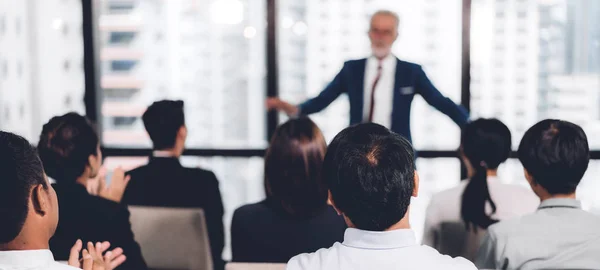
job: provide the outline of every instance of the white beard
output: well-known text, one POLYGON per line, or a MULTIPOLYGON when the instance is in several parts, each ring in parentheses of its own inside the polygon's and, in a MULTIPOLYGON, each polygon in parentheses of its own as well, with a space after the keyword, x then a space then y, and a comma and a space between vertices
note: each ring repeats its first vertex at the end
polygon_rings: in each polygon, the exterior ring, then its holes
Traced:
POLYGON ((377 48, 373 46, 372 47, 372 52, 375 57, 379 58, 383 58, 390 54, 391 52, 391 48, 377 48))

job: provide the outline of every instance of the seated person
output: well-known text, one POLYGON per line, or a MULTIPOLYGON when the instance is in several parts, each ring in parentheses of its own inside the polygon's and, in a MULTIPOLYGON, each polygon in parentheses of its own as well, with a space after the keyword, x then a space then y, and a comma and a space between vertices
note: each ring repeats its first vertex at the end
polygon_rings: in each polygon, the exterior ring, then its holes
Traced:
POLYGON ((135 242, 129 219, 129 212, 127 208, 119 203, 127 181, 123 170, 118 169, 113 173, 109 187, 101 189, 99 196, 90 195, 86 189, 88 180, 97 176, 102 164, 102 155, 99 144, 99 138, 86 118, 75 113, 69 113, 62 116, 52 118, 43 128, 38 145, 38 151, 47 175, 57 182, 53 185, 58 197, 60 210, 59 215, 60 219, 56 232, 50 241, 50 247, 57 260, 68 260, 70 246, 79 238, 85 243, 90 242, 107 241, 122 248, 127 257, 127 261, 121 265, 118 269, 147 269, 146 265, 142 257, 139 245, 135 242))
POLYGON ((236 210, 234 214, 231 228, 233 262, 261 262, 284 263, 297 254, 315 251, 343 240, 343 236, 346 226, 344 221, 327 202, 327 189, 321 175, 322 165, 327 146, 324 138, 318 127, 307 117, 289 121, 278 128, 273 136, 265 157, 265 185, 266 200, 255 204, 246 205, 236 210))
MULTIPOLYGON (((49 248, 49 241, 57 227, 59 215, 59 207, 56 194, 45 175, 42 164, 35 149, 22 137, 9 133, 0 131, 0 196, 0 213, 2 217, 0 224, 0 269, 31 270, 62 270, 77 269, 81 266, 79 253, 83 246, 81 240, 77 241, 71 250, 68 265, 55 262, 53 255, 49 248)), ((126 258, 122 253, 122 249, 118 248, 103 255, 101 254, 110 247, 109 243, 97 243, 96 248, 89 242, 83 252, 83 269, 88 270, 97 269, 110 270, 124 262, 126 258)))
MULTIPOLYGON (((432 197, 426 216, 423 244, 431 246, 442 252, 446 252, 465 257, 470 260, 474 260, 482 238, 488 226, 501 220, 526 214, 533 213, 539 204, 539 200, 531 190, 516 185, 504 184, 497 177, 498 166, 508 159, 512 146, 510 130, 500 121, 496 119, 479 119, 469 123, 463 128, 461 137, 460 156, 466 166, 468 174, 468 180, 463 181, 456 187, 440 192, 432 197), (460 243, 443 243, 442 238, 448 238, 443 235, 442 226, 464 223, 464 241, 460 243)), ((456 234, 454 231, 446 232, 456 234)))
POLYGON ((518 156, 524 168, 525 177, 542 203, 535 213, 518 218, 500 222, 489 227, 477 257, 476 265, 481 268, 506 269, 600 269, 600 217, 582 210, 580 202, 576 200, 576 188, 587 170, 590 156, 587 137, 582 128, 569 122, 558 120, 544 120, 531 127, 524 135, 518 149, 518 156))
POLYGON ((335 243, 330 249, 321 249, 314 253, 298 255, 288 262, 287 270, 317 270, 354 269, 358 270, 417 269, 462 269, 475 270, 474 264, 463 258, 453 258, 442 255, 433 248, 417 244, 416 237, 409 223, 409 211, 411 198, 418 195, 419 178, 415 169, 413 148, 406 139, 378 124, 368 123, 347 128, 337 135, 329 147, 323 165, 323 175, 329 189, 329 200, 345 220, 348 226, 342 243, 335 243))
POLYGON ((187 134, 184 116, 184 101, 177 101, 163 100, 152 104, 142 116, 145 127, 153 143, 154 152, 150 158, 148 164, 127 173, 132 177, 125 191, 122 202, 129 205, 169 207, 202 208, 205 214, 210 245, 215 269, 221 269, 225 266, 221 256, 224 245, 224 238, 223 217, 224 211, 218 181, 213 172, 197 168, 185 168, 180 164, 179 159, 183 152, 187 134))

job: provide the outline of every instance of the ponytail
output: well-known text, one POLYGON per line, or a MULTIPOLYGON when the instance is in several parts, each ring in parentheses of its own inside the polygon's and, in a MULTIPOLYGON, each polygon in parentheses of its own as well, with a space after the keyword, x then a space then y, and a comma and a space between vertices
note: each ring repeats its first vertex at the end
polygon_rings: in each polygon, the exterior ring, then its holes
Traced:
POLYGON ((492 214, 496 212, 496 206, 491 198, 487 181, 487 165, 482 161, 478 164, 474 164, 475 174, 470 180, 465 189, 462 196, 461 211, 461 216, 467 229, 475 231, 479 228, 487 229, 491 225, 499 221, 492 218, 491 215, 487 215, 486 210, 486 205, 488 201, 492 209, 492 214))

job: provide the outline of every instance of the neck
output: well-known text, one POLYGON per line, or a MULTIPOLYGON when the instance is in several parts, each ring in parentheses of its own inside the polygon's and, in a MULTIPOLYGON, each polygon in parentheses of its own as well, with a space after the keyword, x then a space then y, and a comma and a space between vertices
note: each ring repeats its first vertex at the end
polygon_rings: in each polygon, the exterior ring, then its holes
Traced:
POLYGON ((181 156, 182 151, 179 150, 174 147, 172 148, 167 149, 155 150, 153 151, 153 155, 156 157, 173 157, 177 158, 181 156))
MULTIPOLYGON (((87 173, 85 173, 76 179, 76 183, 85 186, 83 187, 87 187, 87 184, 90 177, 89 176, 87 173)), ((87 169, 86 170, 87 172, 87 169)))
POLYGON ((488 169, 487 171, 487 175, 488 177, 492 176, 493 177, 497 176, 497 169, 488 169))
POLYGON ((38 227, 34 229, 26 223, 23 228, 20 234, 12 241, 8 243, 4 244, 0 244, 0 251, 10 251, 33 250, 44 250, 49 249, 49 237, 44 237, 38 227))
POLYGON ((539 197, 542 202, 546 200, 553 199, 576 199, 576 193, 564 194, 548 194, 546 191, 545 193, 547 194, 543 194, 539 197))

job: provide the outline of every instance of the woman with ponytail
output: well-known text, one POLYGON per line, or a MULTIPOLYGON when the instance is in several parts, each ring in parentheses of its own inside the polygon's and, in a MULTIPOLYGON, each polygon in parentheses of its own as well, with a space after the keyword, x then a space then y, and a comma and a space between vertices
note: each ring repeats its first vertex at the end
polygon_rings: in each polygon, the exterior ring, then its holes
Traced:
POLYGON ((423 243, 431 246, 446 254, 465 257, 472 260, 476 254, 479 244, 479 239, 489 226, 501 220, 534 212, 540 201, 531 190, 520 186, 501 183, 497 175, 498 167, 509 158, 512 143, 510 130, 498 119, 478 119, 468 124, 464 127, 461 135, 460 156, 466 166, 468 179, 462 182, 456 187, 439 193, 433 196, 427 211, 423 243), (459 230, 464 237, 458 235, 459 230))

